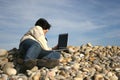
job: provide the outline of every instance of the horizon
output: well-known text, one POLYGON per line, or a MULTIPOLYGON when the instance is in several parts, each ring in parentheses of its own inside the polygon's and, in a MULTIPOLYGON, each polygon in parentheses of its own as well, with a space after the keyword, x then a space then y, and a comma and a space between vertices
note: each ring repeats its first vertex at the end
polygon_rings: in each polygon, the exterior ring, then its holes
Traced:
POLYGON ((119 16, 120 10, 120 1, 118 0, 91 0, 60 0, 62 1, 52 0, 49 1, 45 0, 15 0, 11 1, 9 0, 1 0, 0 3, 0 49, 5 49, 9 50, 13 48, 18 48, 21 37, 32 27, 33 27, 36 21, 40 18, 45 18, 52 26, 48 33, 47 32, 48 44, 51 48, 52 47, 56 45, 58 40, 58 35, 61 33, 68 33, 69 35, 68 41, 68 45, 79 46, 80 46, 84 44, 90 43, 93 45, 100 45, 105 46, 109 45, 114 46, 120 46, 120 14, 119 16))

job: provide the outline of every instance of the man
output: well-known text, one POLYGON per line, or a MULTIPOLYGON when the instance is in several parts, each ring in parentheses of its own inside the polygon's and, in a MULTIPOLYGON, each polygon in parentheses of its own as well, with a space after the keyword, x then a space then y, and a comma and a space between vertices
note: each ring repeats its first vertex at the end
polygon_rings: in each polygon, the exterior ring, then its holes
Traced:
POLYGON ((51 68, 56 67, 54 66, 58 65, 60 56, 60 53, 58 52, 52 51, 52 49, 56 49, 58 47, 56 46, 53 48, 49 48, 47 44, 47 41, 45 36, 51 27, 51 26, 44 18, 40 18, 35 24, 35 26, 33 27, 21 38, 19 48, 21 56, 24 60, 25 66, 29 68, 29 69, 36 65, 40 67, 44 67, 51 68))

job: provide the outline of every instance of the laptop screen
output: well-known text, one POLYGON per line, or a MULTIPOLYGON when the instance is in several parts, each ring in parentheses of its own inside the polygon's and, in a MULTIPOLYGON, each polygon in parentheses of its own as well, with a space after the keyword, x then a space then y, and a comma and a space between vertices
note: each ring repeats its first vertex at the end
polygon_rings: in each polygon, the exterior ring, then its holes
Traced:
POLYGON ((67 47, 68 37, 68 33, 63 33, 65 34, 59 34, 58 41, 58 49, 63 49, 67 47))

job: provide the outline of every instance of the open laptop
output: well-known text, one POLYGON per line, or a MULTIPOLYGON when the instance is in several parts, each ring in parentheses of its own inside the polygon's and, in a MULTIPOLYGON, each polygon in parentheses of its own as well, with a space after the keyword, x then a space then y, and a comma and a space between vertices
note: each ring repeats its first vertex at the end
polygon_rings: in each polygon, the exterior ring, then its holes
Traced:
POLYGON ((57 51, 67 50, 66 46, 67 48, 68 37, 68 33, 61 33, 63 34, 59 34, 58 41, 58 49, 54 50, 57 51))

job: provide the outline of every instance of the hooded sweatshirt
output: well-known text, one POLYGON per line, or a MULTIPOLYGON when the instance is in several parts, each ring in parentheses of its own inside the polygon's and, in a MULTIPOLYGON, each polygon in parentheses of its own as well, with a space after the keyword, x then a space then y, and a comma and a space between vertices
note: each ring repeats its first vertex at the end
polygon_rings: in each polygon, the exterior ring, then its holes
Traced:
POLYGON ((52 49, 48 47, 47 42, 45 38, 45 37, 42 27, 38 26, 35 26, 33 27, 25 34, 24 35, 21 39, 20 42, 21 42, 27 39, 31 39, 37 41, 41 46, 44 50, 50 50, 52 49))

